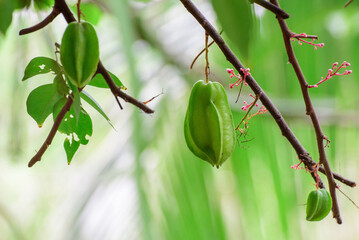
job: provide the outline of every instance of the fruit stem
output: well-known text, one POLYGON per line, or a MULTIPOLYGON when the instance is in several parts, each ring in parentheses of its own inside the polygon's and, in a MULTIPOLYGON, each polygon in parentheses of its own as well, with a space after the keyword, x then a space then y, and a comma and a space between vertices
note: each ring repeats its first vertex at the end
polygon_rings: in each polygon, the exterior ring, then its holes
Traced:
POLYGON ((206 83, 210 82, 209 81, 209 71, 210 73, 209 67, 208 52, 208 36, 209 36, 207 32, 205 32, 205 58, 206 64, 205 69, 206 83))
POLYGON ((81 0, 78 0, 77 7, 78 22, 80 23, 81 19, 81 12, 80 8, 81 0))

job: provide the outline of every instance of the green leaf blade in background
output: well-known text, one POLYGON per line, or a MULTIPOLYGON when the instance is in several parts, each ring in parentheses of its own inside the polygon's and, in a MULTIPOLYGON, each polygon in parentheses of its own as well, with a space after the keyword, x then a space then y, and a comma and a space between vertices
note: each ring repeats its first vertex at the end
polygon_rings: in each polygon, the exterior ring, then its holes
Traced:
POLYGON ((59 101, 59 99, 63 98, 56 90, 53 84, 46 84, 48 85, 43 85, 33 90, 29 95, 26 102, 27 110, 28 114, 36 121, 39 127, 43 127, 42 126, 47 117, 52 113, 54 105, 59 101))
POLYGON ((105 113, 99 104, 93 99, 91 95, 84 91, 83 90, 80 94, 80 97, 84 100, 91 106, 96 110, 104 117, 111 126, 112 128, 113 126, 109 118, 105 113))
POLYGON ((240 54, 244 59, 248 59, 249 55, 249 51, 250 45, 254 35, 254 18, 250 4, 249 0, 212 0, 212 4, 217 16, 218 20, 223 28, 224 33, 229 39, 231 43, 230 46, 234 46, 238 50, 240 54))
MULTIPOLYGON (((96 74, 96 76, 92 79, 88 85, 100 88, 109 88, 102 74, 96 74)), ((117 87, 121 87, 122 89, 126 90, 126 88, 123 83, 119 80, 119 78, 112 73, 110 72, 108 72, 115 83, 117 87)))
POLYGON ((56 75, 53 82, 54 82, 54 86, 57 92, 61 95, 65 95, 69 94, 69 88, 64 79, 61 73, 60 73, 56 75))
POLYGON ((19 9, 28 8, 30 6, 31 2, 31 0, 16 0, 14 1, 15 7, 15 9, 19 9))
POLYGON ((14 5, 12 0, 11 1, 7 0, 0 0, 0 31, 4 36, 6 33, 6 32, 12 21, 12 14, 15 6, 14 5))
POLYGON ((39 9, 44 9, 49 8, 54 5, 54 1, 52 0, 34 0, 34 6, 39 9))
POLYGON ((44 57, 35 57, 37 58, 33 58, 27 66, 25 70, 25 73, 23 78, 22 81, 24 81, 30 78, 40 74, 45 74, 51 72, 58 74, 62 71, 58 63, 54 60, 50 58, 44 57))
MULTIPOLYGON (((93 25, 97 25, 100 21, 103 15, 103 12, 99 5, 89 2, 85 2, 81 3, 81 11, 84 16, 84 19, 88 22, 92 23, 93 25)), ((77 12, 77 8, 76 5, 72 5, 74 6, 70 6, 70 8, 73 12, 77 12)))

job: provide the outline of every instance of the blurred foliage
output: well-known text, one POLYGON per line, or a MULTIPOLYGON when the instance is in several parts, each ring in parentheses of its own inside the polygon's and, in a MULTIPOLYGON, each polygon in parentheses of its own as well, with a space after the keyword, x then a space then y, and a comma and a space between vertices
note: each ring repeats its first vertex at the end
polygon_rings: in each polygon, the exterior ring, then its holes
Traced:
MULTIPOLYGON (((0 141, 0 239, 7 239, 182 239, 246 239, 250 240, 273 239, 358 239, 359 212, 342 194, 338 195, 344 224, 339 227, 330 216, 317 224, 305 221, 305 204, 308 193, 315 188, 311 177, 303 170, 294 171, 290 166, 297 163, 295 152, 284 138, 269 114, 257 116, 250 121, 247 139, 241 138, 232 157, 219 169, 212 168, 209 164, 195 157, 186 147, 183 134, 183 122, 191 85, 199 79, 204 78, 204 61, 202 56, 196 63, 193 70, 189 72, 189 65, 204 45, 204 32, 178 1, 161 1, 91 0, 92 6, 100 6, 94 13, 103 12, 96 26, 100 41, 101 57, 104 64, 128 89, 128 93, 146 101, 164 90, 164 94, 149 103, 157 112, 150 117, 128 104, 124 104, 126 110, 120 111, 108 89, 96 89, 90 86, 84 89, 101 105, 113 124, 116 132, 98 112, 83 101, 84 107, 93 118, 93 136, 90 142, 79 150, 71 166, 67 166, 62 137, 56 137, 41 162, 32 169, 26 167, 28 161, 42 143, 51 127, 51 121, 46 122, 40 131, 25 110, 26 97, 38 84, 49 84, 53 81, 44 75, 36 81, 21 82, 27 62, 39 55, 54 58, 54 41, 59 42, 66 25, 60 16, 45 29, 27 36, 18 37, 19 29, 35 24, 45 17, 51 8, 38 12, 31 5, 29 9, 1 14, 0 30, 7 33, 0 36, 0 101, 1 107, 0 122, 2 137, 0 141), (14 23, 8 28, 10 14, 14 23)), ((312 46, 293 43, 297 57, 308 82, 312 85, 326 75, 333 62, 349 61, 353 72, 350 76, 333 78, 310 93, 326 135, 331 141, 327 153, 333 170, 353 180, 358 180, 358 120, 359 116, 358 101, 359 44, 358 1, 343 9, 344 1, 326 0, 280 1, 281 7, 292 16, 287 21, 292 32, 318 35, 318 42, 325 42, 324 48, 315 51, 312 46)), ((250 59, 244 64, 251 69, 251 73, 278 107, 298 138, 314 159, 318 156, 314 131, 307 118, 297 79, 287 59, 279 26, 273 14, 255 7, 255 37, 249 45, 250 59)), ((231 67, 215 45, 210 48, 211 80, 222 82, 228 91, 236 123, 243 117, 242 103, 251 91, 244 87, 239 104, 234 104, 239 89, 229 90, 228 84, 232 82, 225 70, 231 67)), ((217 23, 213 9, 207 0, 195 1, 212 23, 217 23)), ((359 201, 358 191, 341 185, 341 189, 355 201, 359 201)), ((231 40, 230 47, 241 51, 242 44, 231 40)), ((239 22, 231 31, 236 35, 243 30, 239 22)), ((0 5, 11 2, 0 0, 0 5)), ((7 8, 0 7, 1 13, 7 8)))

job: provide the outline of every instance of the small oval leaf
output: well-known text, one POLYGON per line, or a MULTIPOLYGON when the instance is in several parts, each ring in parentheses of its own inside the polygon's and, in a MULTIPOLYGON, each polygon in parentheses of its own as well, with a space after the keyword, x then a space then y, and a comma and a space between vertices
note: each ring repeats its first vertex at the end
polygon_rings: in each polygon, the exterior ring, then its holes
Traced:
MULTIPOLYGON (((92 79, 88 85, 89 85, 100 88, 109 88, 102 74, 96 74, 96 76, 92 79)), ((113 80, 117 87, 120 87, 125 90, 127 89, 119 79, 117 76, 112 73, 108 71, 109 74, 113 80)))
POLYGON ((54 60, 50 58, 44 57, 37 57, 33 59, 32 59, 25 69, 25 73, 23 78, 22 81, 24 81, 34 76, 41 74, 45 74, 51 72, 58 74, 60 73, 61 69, 58 63, 54 60))
POLYGON ((52 113, 54 105, 62 98, 65 98, 57 92, 53 84, 46 84, 48 85, 43 85, 33 90, 29 95, 26 102, 27 110, 28 114, 36 121, 39 127, 41 127, 48 116, 52 113))
MULTIPOLYGON (((59 132, 68 135, 75 134, 77 138, 75 138, 76 142, 78 140, 82 145, 86 145, 88 143, 89 139, 88 138, 93 135, 92 134, 93 132, 92 121, 90 117, 87 112, 83 109, 81 109, 81 113, 80 113, 78 121, 76 120, 74 107, 71 107, 70 111, 66 113, 66 114, 61 123, 58 129, 59 132)), ((53 111, 53 118, 55 119, 59 113, 66 102, 66 99, 60 99, 55 105, 53 111)))
POLYGON ((250 3, 248 0, 212 0, 212 4, 217 16, 220 23, 223 28, 224 32, 228 37, 230 41, 232 46, 236 47, 239 51, 241 56, 247 59, 249 54, 249 45, 253 38, 254 18, 250 3))
POLYGON ((67 156, 67 160, 69 166, 71 162, 74 155, 78 149, 80 145, 80 142, 75 140, 73 136, 72 135, 71 142, 69 138, 66 138, 64 142, 64 148, 67 156))

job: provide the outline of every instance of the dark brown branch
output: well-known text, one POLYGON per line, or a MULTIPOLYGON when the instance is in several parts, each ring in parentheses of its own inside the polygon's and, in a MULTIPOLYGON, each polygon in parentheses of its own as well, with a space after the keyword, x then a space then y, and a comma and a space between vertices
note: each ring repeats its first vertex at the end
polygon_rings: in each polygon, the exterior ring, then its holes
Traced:
POLYGON ((54 137, 63 119, 66 114, 70 109, 73 102, 73 100, 71 96, 69 96, 65 104, 57 116, 51 129, 45 141, 39 150, 31 160, 29 161, 28 166, 28 167, 32 167, 36 162, 40 161, 43 155, 47 149, 51 144, 54 137))
MULTIPOLYGON (((321 128, 320 123, 314 108, 312 104, 308 89, 308 84, 306 81, 302 71, 296 58, 290 40, 292 33, 289 29, 284 19, 277 18, 283 35, 285 46, 290 63, 291 63, 299 81, 301 88, 303 97, 306 107, 306 114, 310 116, 316 134, 317 144, 319 155, 319 165, 323 164, 326 174, 328 182, 330 194, 332 198, 332 208, 333 216, 337 221, 338 225, 342 223, 339 207, 336 194, 336 184, 327 159, 324 147, 324 142, 325 136, 321 128)), ((279 7, 279 4, 277 0, 271 0, 271 2, 279 7)))
MULTIPOLYGON (((356 182, 355 182, 351 180, 347 179, 340 175, 335 173, 333 173, 333 175, 334 179, 335 179, 341 182, 346 185, 351 187, 355 187, 357 186, 356 182)), ((321 168, 320 166, 319 171, 326 175, 325 169, 322 166, 321 168)))
MULTIPOLYGON (((295 150, 297 154, 310 171, 314 170, 313 169, 313 161, 308 161, 308 157, 310 160, 309 154, 301 144, 291 130, 279 111, 275 106, 270 99, 261 88, 255 80, 252 75, 247 75, 246 81, 256 95, 258 95, 262 103, 267 109, 274 119, 281 130, 282 134, 290 143, 295 150), (300 157, 302 156, 309 156, 307 157, 300 157)), ((180 0, 185 7, 195 18, 216 43, 228 60, 236 69, 243 77, 243 72, 239 69, 246 69, 238 59, 220 35, 212 25, 198 9, 191 0, 180 0)), ((313 173, 312 176, 316 182, 316 178, 313 173)), ((324 186, 321 180, 319 185, 324 186)))
MULTIPOLYGON (((56 118, 52 127, 45 141, 39 150, 29 162, 27 166, 32 167, 36 162, 40 161, 43 155, 47 149, 51 144, 54 137, 63 119, 66 114, 70 109, 73 102, 73 98, 69 97, 63 108, 61 110, 56 118)), ((46 26, 61 12, 68 23, 76 21, 76 20, 68 6, 64 0, 55 0, 55 4, 52 11, 49 16, 40 23, 30 28, 24 29, 20 31, 20 35, 29 33, 34 32, 46 26)), ((99 60, 98 67, 98 71, 94 74, 100 73, 103 75, 106 81, 115 97, 119 96, 127 102, 129 102, 141 109, 146 113, 153 113, 154 111, 148 107, 143 103, 132 97, 123 92, 120 88, 118 88, 109 74, 100 61, 99 60)), ((116 99, 122 110, 122 107, 117 98, 116 99)), ((81 89, 78 90, 81 91, 81 89)))
POLYGON ((35 25, 31 27, 20 30, 19 35, 23 35, 31 33, 39 30, 43 28, 52 22, 60 13, 56 7, 54 7, 51 13, 42 21, 36 25, 35 25))
POLYGON ((275 5, 270 2, 263 0, 253 0, 253 2, 274 13, 278 17, 284 19, 286 19, 290 17, 291 16, 282 9, 275 5))
MULTIPOLYGON (((123 100, 132 104, 139 108, 146 113, 150 114, 155 112, 151 109, 148 106, 129 95, 125 93, 119 88, 118 88, 109 74, 103 65, 101 61, 99 61, 98 66, 97 72, 103 75, 110 89, 114 96, 118 96, 122 98, 123 100)), ((71 11, 64 0, 55 0, 55 7, 57 7, 63 15, 68 23, 76 21, 76 20, 71 11)))
MULTIPOLYGON (((312 166, 316 164, 309 156, 309 154, 294 135, 278 110, 265 93, 260 87, 252 76, 247 76, 246 80, 248 84, 254 92, 255 94, 259 95, 262 103, 267 109, 274 119, 281 130, 282 134, 290 143, 295 150, 297 154, 308 168, 309 170, 313 170, 312 166)), ((243 76, 241 69, 245 69, 245 68, 231 50, 216 30, 211 24, 205 17, 190 0, 180 0, 185 7, 194 17, 202 26, 217 44, 227 59, 237 70, 243 76)), ((350 181, 349 186, 354 186, 353 182, 350 181)), ((312 175, 315 181, 316 179, 313 173, 312 175)), ((348 182, 344 180, 342 182, 346 184, 348 182)), ((324 186, 323 184, 320 180, 320 185, 324 186)), ((337 176, 339 179, 340 177, 338 174, 337 176)))
POLYGON ((317 41, 318 37, 315 35, 305 35, 307 34, 303 35, 299 34, 291 33, 291 37, 294 38, 298 39, 301 38, 308 39, 306 38, 311 39, 316 39, 317 41))
POLYGON ((348 0, 344 6, 345 7, 346 7, 353 2, 353 0, 349 0, 349 2, 348 0))
POLYGON ((113 94, 120 97, 125 101, 130 103, 136 106, 146 113, 151 114, 155 112, 145 104, 142 102, 141 102, 129 95, 124 92, 118 87, 116 85, 113 81, 107 70, 104 67, 101 62, 99 62, 97 72, 103 75, 104 78, 106 82, 110 88, 113 94))

